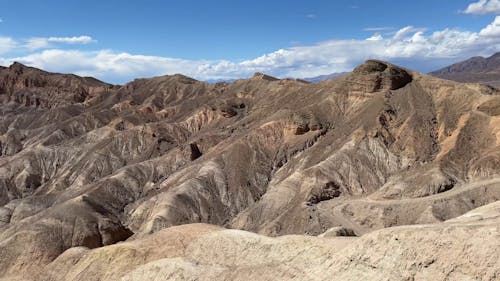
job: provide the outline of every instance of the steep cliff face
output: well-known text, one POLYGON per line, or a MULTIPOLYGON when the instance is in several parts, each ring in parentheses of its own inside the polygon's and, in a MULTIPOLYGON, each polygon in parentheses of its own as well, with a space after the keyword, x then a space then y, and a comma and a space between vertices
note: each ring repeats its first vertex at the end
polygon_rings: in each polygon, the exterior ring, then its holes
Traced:
POLYGON ((499 169, 500 101, 497 89, 475 84, 463 84, 427 76, 382 61, 368 61, 348 75, 317 83, 286 79, 281 80, 259 73, 251 78, 228 83, 207 84, 182 75, 139 79, 122 86, 112 86, 93 79, 45 72, 17 64, 0 70, 0 253, 0 275, 11 276, 21 273, 37 272, 64 252, 65 257, 125 240, 145 239, 171 226, 201 222, 275 236, 287 234, 320 234, 333 227, 342 226, 349 233, 359 235, 390 226, 439 222, 459 216, 470 210, 500 199, 499 169))

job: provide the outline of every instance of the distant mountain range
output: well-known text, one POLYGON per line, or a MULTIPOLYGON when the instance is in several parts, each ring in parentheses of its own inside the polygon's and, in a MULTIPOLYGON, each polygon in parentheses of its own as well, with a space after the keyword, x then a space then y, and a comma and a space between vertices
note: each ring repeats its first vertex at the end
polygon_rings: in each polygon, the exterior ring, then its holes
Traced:
POLYGON ((481 83, 500 88, 500 52, 498 52, 488 58, 480 57, 482 56, 473 57, 464 61, 456 63, 438 70, 430 73, 431 75, 442 78, 462 82, 474 82, 481 83))
MULTIPOLYGON (((334 73, 307 78, 298 78, 296 79, 300 80, 313 83, 322 81, 341 76, 346 74, 349 72, 341 72, 339 73, 334 73)), ((224 82, 231 83, 237 80, 238 79, 233 79, 227 78, 229 79, 209 79, 205 80, 205 82, 212 83, 224 82)), ((296 78, 291 78, 294 79, 296 78)))
POLYGON ((341 72, 337 73, 334 73, 323 75, 313 77, 309 78, 303 78, 303 80, 314 83, 333 78, 341 76, 346 74, 349 72, 341 72))
POLYGON ((231 83, 235 81, 236 80, 238 79, 234 79, 228 78, 229 79, 224 79, 220 78, 222 79, 208 79, 204 80, 205 82, 213 84, 223 82, 231 83))

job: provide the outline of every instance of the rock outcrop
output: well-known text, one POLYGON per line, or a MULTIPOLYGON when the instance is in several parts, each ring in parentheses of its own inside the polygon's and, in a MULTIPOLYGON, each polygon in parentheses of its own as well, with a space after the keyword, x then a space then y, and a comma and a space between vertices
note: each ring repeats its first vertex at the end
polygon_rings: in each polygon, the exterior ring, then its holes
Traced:
POLYGON ((412 81, 412 77, 406 70, 387 63, 375 60, 368 60, 366 63, 355 68, 350 76, 349 75, 348 83, 350 90, 369 93, 380 91, 395 90, 403 87, 412 81))

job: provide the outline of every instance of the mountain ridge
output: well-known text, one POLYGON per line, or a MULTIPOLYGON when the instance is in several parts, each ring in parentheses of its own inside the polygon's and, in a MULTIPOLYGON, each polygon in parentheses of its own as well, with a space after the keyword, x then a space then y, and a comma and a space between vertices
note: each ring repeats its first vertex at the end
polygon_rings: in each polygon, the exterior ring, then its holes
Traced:
POLYGON ((474 82, 487 84, 499 88, 500 86, 500 51, 488 57, 476 56, 440 69, 432 72, 430 74, 435 76, 460 82, 474 82))

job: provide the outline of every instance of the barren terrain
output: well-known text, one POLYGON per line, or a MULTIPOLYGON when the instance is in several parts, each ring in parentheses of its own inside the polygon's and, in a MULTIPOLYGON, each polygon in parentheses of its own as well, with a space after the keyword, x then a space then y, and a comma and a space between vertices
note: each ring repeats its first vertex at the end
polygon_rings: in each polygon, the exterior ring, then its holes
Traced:
POLYGON ((381 61, 369 60, 347 75, 315 83, 290 79, 279 79, 259 73, 248 79, 211 84, 180 75, 135 80, 122 86, 110 85, 92 78, 50 73, 16 63, 6 68, 0 67, 0 280, 389 280, 498 280, 500 276, 500 90, 484 85, 459 83, 422 74, 381 61))

